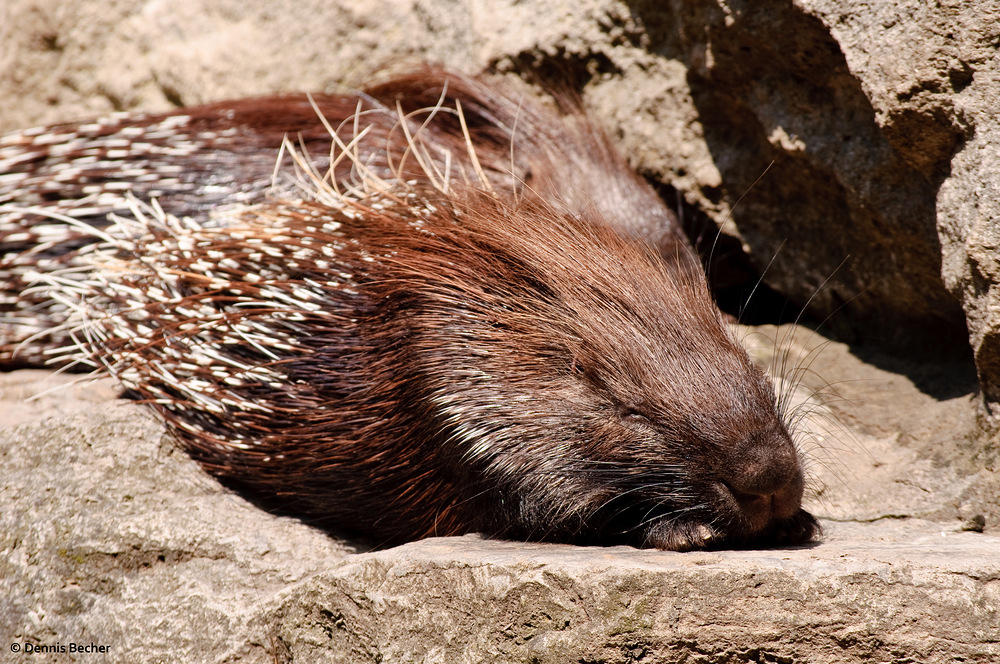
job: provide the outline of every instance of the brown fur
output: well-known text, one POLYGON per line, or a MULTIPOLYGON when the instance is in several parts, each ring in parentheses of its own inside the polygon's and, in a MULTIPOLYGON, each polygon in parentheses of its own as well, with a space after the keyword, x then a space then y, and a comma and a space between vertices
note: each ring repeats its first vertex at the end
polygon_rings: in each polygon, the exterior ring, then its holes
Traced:
MULTIPOLYGON (((176 234, 153 224, 138 244, 115 248, 114 288, 88 285, 90 351, 173 424, 187 449, 209 470, 337 527, 358 530, 388 542, 475 531, 499 537, 602 543, 625 542, 668 549, 802 542, 818 532, 814 518, 800 508, 804 477, 793 443, 777 412, 772 385, 729 334, 673 218, 648 187, 630 171, 601 132, 577 109, 565 117, 476 79, 425 69, 369 89, 366 96, 315 100, 345 145, 357 135, 351 114, 360 107, 372 127, 349 159, 337 163, 330 187, 365 186, 378 177, 394 184, 338 201, 271 202, 234 214, 224 226, 176 234), (132 293, 150 293, 167 279, 178 295, 165 303, 149 299, 137 317, 132 293), (282 342, 266 347, 231 341, 257 323, 282 342), (207 348, 226 356, 222 364, 182 362, 207 348), (411 116, 409 141, 385 109, 411 116), (279 379, 236 370, 241 365, 260 367, 279 379), (471 138, 482 172, 464 147, 471 138), (293 297, 290 309, 275 293, 293 297), (220 376, 242 376, 233 386, 220 376)), ((258 127, 278 112, 257 101, 255 105, 229 104, 234 127, 258 127)), ((191 112, 218 124, 226 104, 191 112)), ((327 146, 320 134, 306 132, 306 150, 327 146)), ((287 131, 297 120, 252 136, 287 131)))

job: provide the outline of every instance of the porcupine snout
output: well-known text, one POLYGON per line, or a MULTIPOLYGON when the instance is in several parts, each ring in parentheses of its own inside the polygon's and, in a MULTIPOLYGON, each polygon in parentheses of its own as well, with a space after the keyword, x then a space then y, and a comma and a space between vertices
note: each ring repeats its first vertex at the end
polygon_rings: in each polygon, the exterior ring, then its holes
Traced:
POLYGON ((757 531, 773 520, 791 517, 800 510, 805 481, 799 456, 791 439, 784 427, 779 423, 765 431, 752 433, 731 450, 728 462, 722 466, 722 482, 735 501, 752 531, 757 531))

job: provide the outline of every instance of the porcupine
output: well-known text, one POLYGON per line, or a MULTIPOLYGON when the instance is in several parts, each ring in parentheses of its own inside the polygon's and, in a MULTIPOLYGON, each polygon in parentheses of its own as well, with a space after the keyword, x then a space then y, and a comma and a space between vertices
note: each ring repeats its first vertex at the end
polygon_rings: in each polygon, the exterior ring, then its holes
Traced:
POLYGON ((8 358, 16 344, 24 362, 77 362, 102 367, 163 417, 190 454, 212 473, 330 526, 371 535, 388 544, 429 536, 480 532, 493 537, 591 543, 625 543, 671 549, 801 543, 819 532, 815 519, 801 507, 804 471, 769 381, 729 333, 673 215, 579 107, 564 99, 559 111, 512 93, 498 83, 426 67, 347 96, 281 96, 20 132, 0 143, 0 240, 8 358), (300 178, 275 177, 274 158, 283 144, 300 178), (153 206, 126 202, 126 189, 153 206), (131 217, 109 227, 108 212, 131 217), (295 190, 305 172, 311 184, 295 190))

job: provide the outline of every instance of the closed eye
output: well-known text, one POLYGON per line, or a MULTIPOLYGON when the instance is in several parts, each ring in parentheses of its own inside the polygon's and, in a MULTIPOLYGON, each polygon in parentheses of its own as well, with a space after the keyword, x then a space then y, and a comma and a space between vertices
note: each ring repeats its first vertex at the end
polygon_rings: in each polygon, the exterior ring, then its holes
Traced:
POLYGON ((649 418, 637 409, 629 407, 623 407, 619 409, 619 416, 623 421, 636 424, 648 425, 651 423, 649 418))

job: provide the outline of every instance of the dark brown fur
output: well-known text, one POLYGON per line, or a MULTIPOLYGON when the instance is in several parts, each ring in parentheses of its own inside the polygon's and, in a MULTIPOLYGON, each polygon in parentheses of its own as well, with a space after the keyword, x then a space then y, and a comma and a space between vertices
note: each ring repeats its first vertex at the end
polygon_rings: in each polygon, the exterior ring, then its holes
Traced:
MULTIPOLYGON (((126 261, 155 245, 159 263, 175 277, 182 301, 148 304, 142 324, 156 328, 135 338, 95 343, 90 349, 171 422, 193 456, 211 471, 336 526, 396 542, 427 536, 480 532, 499 537, 602 543, 625 542, 668 549, 804 542, 817 532, 815 520, 800 507, 804 478, 794 445, 776 410, 772 385, 729 334, 670 213, 578 109, 563 116, 474 79, 427 69, 373 87, 360 97, 324 97, 316 102, 346 144, 355 136, 349 116, 361 105, 372 125, 354 161, 344 160, 334 171, 341 184, 365 179, 357 163, 368 163, 378 177, 417 181, 349 204, 346 213, 317 202, 264 203, 225 227, 190 234, 202 252, 187 258, 167 232, 156 231, 119 257, 126 261), (282 377, 277 387, 260 378, 226 386, 207 368, 182 368, 174 358, 197 354, 199 346, 223 350, 247 365, 267 367, 282 377), (290 348, 278 351, 231 344, 233 325, 256 323, 296 336, 290 348), (320 310, 278 308, 271 292, 291 293, 322 283, 320 310), (176 324, 176 306, 211 307, 224 323, 176 324), (444 99, 444 108, 461 107, 487 181, 478 181, 457 113, 429 110, 444 99), (212 248, 240 267, 213 269, 224 285, 201 276, 196 264, 212 248), (397 105, 404 115, 414 114, 411 134, 431 115, 418 140, 407 141, 394 121, 397 105), (264 267, 246 237, 265 238, 280 234, 264 267), (192 398, 203 394, 215 403, 261 402, 267 409, 205 408, 192 398), (439 147, 456 157, 447 192, 430 184, 446 166, 439 147), (200 378, 213 384, 205 392, 189 391, 184 382, 200 378), (335 247, 335 269, 323 267, 323 247, 335 247), (436 167, 417 166, 419 144, 436 167), (157 374, 157 366, 174 366, 170 381, 157 374), (247 282, 247 274, 272 274, 276 277, 247 282)), ((330 153, 329 137, 312 124, 301 97, 276 101, 215 105, 190 112, 214 128, 225 120, 249 136, 217 159, 241 164, 224 172, 233 183, 258 183, 265 172, 256 150, 300 126, 309 155, 321 161, 330 153)), ((147 291, 163 276, 136 271, 120 282, 147 291)), ((93 300, 111 314, 129 305, 104 290, 93 300)), ((97 316, 91 324, 111 332, 133 322, 97 316)), ((204 203, 177 203, 191 213, 204 203)))

